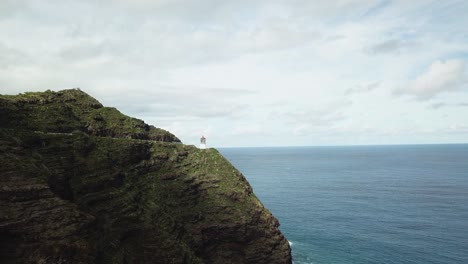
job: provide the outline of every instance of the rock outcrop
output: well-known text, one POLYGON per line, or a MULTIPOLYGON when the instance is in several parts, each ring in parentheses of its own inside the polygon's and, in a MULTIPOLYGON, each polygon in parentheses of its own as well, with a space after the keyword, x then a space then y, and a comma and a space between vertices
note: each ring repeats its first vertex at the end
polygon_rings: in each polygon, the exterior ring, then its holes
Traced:
POLYGON ((245 177, 214 149, 200 150, 192 146, 181 144, 178 138, 166 131, 146 125, 143 121, 125 116, 113 108, 104 107, 96 100, 80 90, 65 90, 60 92, 30 93, 14 96, 0 96, 0 263, 291 263, 290 245, 278 229, 279 223, 256 197, 245 177))

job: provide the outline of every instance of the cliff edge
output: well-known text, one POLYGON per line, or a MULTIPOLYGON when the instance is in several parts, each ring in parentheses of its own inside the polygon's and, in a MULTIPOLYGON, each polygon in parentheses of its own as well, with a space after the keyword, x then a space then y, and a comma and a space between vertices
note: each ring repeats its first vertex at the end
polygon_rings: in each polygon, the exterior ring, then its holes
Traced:
POLYGON ((291 254, 288 242, 278 229, 279 223, 256 197, 246 179, 215 149, 200 150, 195 147, 181 144, 179 139, 167 131, 147 125, 143 121, 125 116, 114 108, 103 107, 99 102, 80 90, 74 89, 56 92, 28 93, 12 96, 0 95, 0 263, 291 263, 291 254))

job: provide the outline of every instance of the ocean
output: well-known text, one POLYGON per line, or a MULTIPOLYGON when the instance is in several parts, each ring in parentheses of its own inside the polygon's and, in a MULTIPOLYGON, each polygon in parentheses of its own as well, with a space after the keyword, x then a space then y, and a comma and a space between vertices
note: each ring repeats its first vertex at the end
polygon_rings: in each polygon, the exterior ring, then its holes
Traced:
POLYGON ((463 144, 444 145, 355 146, 256 148, 223 148, 218 150, 243 173, 264 205, 278 218, 281 224, 280 228, 291 244, 294 264, 333 264, 402 263, 421 264, 468 263, 468 144, 463 144))

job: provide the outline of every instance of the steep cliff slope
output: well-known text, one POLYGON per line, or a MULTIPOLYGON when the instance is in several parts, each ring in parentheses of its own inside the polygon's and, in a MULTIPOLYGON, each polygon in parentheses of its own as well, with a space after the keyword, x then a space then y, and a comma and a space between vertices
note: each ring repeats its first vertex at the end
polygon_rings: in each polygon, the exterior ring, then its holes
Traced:
POLYGON ((178 139, 169 132, 146 125, 142 121, 124 116, 115 109, 102 107, 100 103, 79 90, 67 90, 58 92, 32 93, 15 96, 0 96, 0 263, 291 263, 290 247, 278 228, 279 223, 254 195, 250 186, 243 176, 214 149, 200 150, 192 146, 180 144, 178 139))

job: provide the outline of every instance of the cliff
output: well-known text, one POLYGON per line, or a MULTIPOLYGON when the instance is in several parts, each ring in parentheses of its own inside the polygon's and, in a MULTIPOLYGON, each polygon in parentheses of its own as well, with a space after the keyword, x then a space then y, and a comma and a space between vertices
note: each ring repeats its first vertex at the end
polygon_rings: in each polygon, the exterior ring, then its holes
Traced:
POLYGON ((0 263, 291 263, 290 246, 278 228, 279 223, 255 196, 243 175, 237 170, 215 149, 200 150, 195 147, 181 144, 179 139, 167 131, 147 125, 143 121, 125 116, 115 109, 105 107, 84 92, 75 89, 57 92, 29 93, 12 96, 0 95, 0 263))

